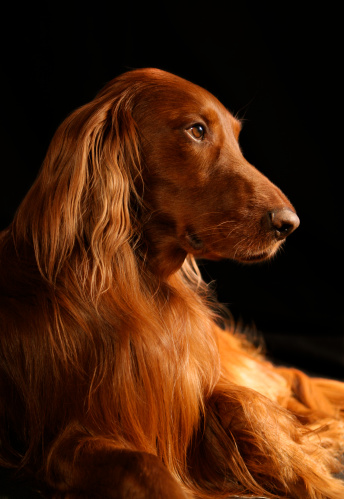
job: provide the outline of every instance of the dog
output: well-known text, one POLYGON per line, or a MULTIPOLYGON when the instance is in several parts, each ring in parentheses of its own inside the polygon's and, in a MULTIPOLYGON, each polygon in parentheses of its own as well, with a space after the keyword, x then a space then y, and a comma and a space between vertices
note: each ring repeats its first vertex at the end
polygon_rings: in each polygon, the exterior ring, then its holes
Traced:
POLYGON ((148 68, 129 71, 109 82, 94 100, 73 112, 57 129, 37 179, 8 227, 0 236, 0 367, 0 465, 32 477, 45 498, 109 498, 168 499, 241 497, 343 499, 344 483, 334 476, 342 470, 344 386, 340 381, 312 378, 295 369, 274 366, 223 318, 222 310, 201 278, 196 259, 230 259, 247 264, 265 260, 276 254, 288 235, 298 227, 299 220, 292 205, 282 191, 244 159, 238 141, 241 124, 211 93, 195 84, 161 70, 148 68))

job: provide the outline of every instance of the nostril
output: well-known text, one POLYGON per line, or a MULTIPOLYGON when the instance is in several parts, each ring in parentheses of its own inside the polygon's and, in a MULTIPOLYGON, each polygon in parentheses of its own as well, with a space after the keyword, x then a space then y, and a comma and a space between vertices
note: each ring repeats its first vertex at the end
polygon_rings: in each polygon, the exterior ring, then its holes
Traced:
POLYGON ((268 215, 270 222, 270 226, 275 232, 275 237, 280 240, 284 239, 290 234, 299 226, 300 222, 299 217, 291 209, 287 208, 282 208, 271 211, 268 215))

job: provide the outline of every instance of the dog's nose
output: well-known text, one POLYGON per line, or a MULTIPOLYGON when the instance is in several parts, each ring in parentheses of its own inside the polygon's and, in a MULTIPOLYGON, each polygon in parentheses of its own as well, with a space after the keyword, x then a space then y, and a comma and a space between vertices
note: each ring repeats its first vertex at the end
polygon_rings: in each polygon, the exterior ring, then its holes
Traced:
POLYGON ((299 217, 291 209, 287 208, 280 208, 268 212, 268 216, 270 228, 275 231, 275 237, 279 240, 285 239, 288 235, 292 233, 298 227, 300 223, 299 217))

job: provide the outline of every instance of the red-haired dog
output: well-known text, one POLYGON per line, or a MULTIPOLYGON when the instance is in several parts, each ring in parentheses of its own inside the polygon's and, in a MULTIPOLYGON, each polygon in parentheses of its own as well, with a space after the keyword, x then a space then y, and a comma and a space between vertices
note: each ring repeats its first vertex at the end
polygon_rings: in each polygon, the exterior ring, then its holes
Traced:
POLYGON ((19 208, 11 226, 0 235, 0 356, 0 465, 31 472, 48 498, 215 498, 263 496, 269 498, 344 498, 344 484, 332 476, 341 470, 340 457, 343 450, 344 386, 340 382, 310 378, 295 369, 276 368, 258 354, 240 334, 219 327, 219 318, 195 262, 195 257, 253 262, 270 258, 300 222, 285 194, 245 160, 237 143, 241 125, 211 93, 181 78, 156 69, 140 69, 123 74, 109 83, 93 101, 77 110, 62 123, 52 141, 39 176, 19 208))

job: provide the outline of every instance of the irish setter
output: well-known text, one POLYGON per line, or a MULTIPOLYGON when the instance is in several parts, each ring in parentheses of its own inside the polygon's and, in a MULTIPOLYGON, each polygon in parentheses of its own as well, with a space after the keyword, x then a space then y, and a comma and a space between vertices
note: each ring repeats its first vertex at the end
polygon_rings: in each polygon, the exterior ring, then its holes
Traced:
POLYGON ((218 307, 201 278, 195 260, 199 257, 216 260, 226 258, 249 263, 271 258, 299 223, 293 207, 281 191, 244 159, 238 143, 240 124, 211 93, 181 78, 156 69, 139 69, 123 74, 106 85, 96 98, 70 115, 57 130, 38 177, 0 241, 1 350, 0 403, 0 465, 31 474, 47 498, 115 498, 158 499, 252 497, 282 498, 344 499, 344 483, 334 476, 342 470, 344 387, 339 381, 311 379, 298 370, 274 367, 239 333, 225 325, 218 307))

